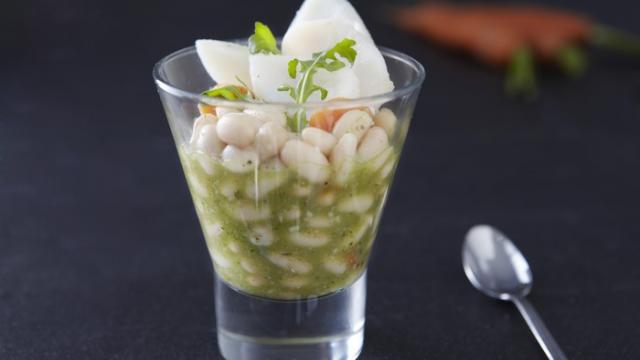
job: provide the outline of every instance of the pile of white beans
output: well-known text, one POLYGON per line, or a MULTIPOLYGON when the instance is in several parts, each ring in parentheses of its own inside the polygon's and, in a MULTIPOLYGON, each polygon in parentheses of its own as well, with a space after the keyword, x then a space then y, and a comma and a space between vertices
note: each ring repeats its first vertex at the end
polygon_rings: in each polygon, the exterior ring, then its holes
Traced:
MULTIPOLYGON (((214 114, 205 113, 195 120, 190 144, 193 149, 220 160, 225 168, 234 173, 244 173, 252 171, 262 163, 276 170, 284 165, 312 183, 320 184, 327 181, 333 170, 336 174, 336 182, 345 181, 353 162, 350 160, 370 161, 390 149, 389 140, 395 131, 397 118, 391 110, 382 107, 373 117, 368 111, 356 109, 345 112, 335 123, 331 132, 315 127, 306 127, 299 134, 290 131, 287 127, 287 120, 284 112, 247 109, 243 111, 236 109, 217 107, 214 114)), ((378 162, 373 166, 382 166, 384 160, 378 162)))

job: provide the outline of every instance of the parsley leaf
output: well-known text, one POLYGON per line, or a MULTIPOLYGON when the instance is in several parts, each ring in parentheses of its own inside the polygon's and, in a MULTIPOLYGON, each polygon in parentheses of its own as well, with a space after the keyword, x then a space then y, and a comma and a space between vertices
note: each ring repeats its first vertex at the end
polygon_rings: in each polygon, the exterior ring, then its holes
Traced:
POLYGON ((280 51, 277 46, 277 42, 274 36, 269 27, 260 22, 255 22, 255 30, 254 34, 250 36, 248 42, 249 52, 252 54, 256 54, 260 53, 267 54, 280 54, 280 51))

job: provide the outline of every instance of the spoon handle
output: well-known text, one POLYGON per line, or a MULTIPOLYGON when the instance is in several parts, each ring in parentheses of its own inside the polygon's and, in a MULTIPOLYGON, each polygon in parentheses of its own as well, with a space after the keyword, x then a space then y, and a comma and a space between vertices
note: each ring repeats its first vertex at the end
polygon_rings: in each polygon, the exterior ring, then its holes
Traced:
POLYGON ((555 340, 537 312, 531 303, 523 297, 514 297, 512 300, 517 307, 540 345, 549 359, 554 360, 566 360, 567 358, 555 340))

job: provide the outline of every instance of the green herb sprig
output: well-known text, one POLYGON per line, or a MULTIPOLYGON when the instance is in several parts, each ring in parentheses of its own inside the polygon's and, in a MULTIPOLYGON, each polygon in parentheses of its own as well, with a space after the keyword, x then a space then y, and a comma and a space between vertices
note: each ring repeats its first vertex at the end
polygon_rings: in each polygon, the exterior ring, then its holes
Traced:
POLYGON ((255 27, 254 34, 249 37, 248 42, 248 46, 250 54, 256 54, 260 53, 267 54, 280 54, 280 51, 277 46, 277 41, 273 34, 268 26, 260 22, 255 22, 255 27))
POLYGON ((234 85, 229 85, 221 87, 215 88, 206 91, 202 93, 202 95, 212 97, 217 97, 232 101, 242 100, 245 101, 249 101, 253 100, 249 93, 244 89, 238 86, 234 85))
MULTIPOLYGON (((290 85, 282 85, 277 91, 287 91, 297 104, 302 104, 308 101, 311 95, 319 91, 321 100, 325 100, 328 95, 328 90, 314 83, 314 77, 318 70, 323 69, 330 72, 334 72, 343 68, 347 65, 342 59, 346 60, 352 67, 354 63, 358 52, 353 48, 356 43, 353 39, 345 38, 339 42, 330 49, 326 51, 312 54, 312 60, 306 60, 292 59, 288 64, 288 74, 293 79, 297 78, 299 74, 301 75, 295 87, 290 85)), ((288 125, 294 131, 298 132, 307 125, 306 115, 304 110, 299 110, 294 117, 289 118, 288 125)))

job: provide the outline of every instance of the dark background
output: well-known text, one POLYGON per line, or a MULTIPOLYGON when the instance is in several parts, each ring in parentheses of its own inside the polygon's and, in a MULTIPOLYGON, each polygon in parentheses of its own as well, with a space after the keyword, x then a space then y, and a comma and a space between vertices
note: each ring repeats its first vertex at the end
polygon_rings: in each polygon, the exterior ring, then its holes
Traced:
MULTIPOLYGON (((299 1, 132 1, 3 1, 0 17, 0 359, 216 359, 211 266, 150 73, 157 59, 200 38, 231 39, 249 34, 254 19, 268 23, 278 35, 284 33, 299 1)), ((640 64, 608 53, 592 52, 592 67, 584 78, 572 81, 550 73, 543 78, 541 101, 529 104, 508 100, 501 91, 502 74, 436 48, 383 23, 378 1, 354 1, 378 43, 411 54, 425 64, 428 73, 370 267, 369 295, 364 359, 543 359, 543 354, 513 306, 488 299, 472 289, 462 273, 459 254, 463 235, 472 224, 488 222, 501 228, 514 239, 532 264, 536 281, 531 298, 570 359, 636 359, 640 357, 640 276, 639 165, 640 141, 640 64)), ((606 23, 640 33, 638 1, 565 0, 548 3, 586 11, 606 23)))

